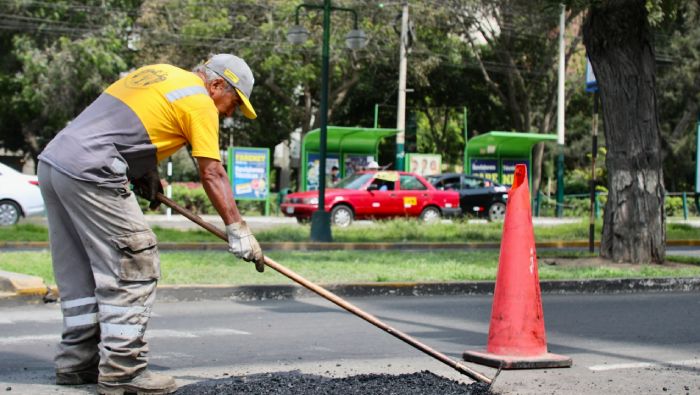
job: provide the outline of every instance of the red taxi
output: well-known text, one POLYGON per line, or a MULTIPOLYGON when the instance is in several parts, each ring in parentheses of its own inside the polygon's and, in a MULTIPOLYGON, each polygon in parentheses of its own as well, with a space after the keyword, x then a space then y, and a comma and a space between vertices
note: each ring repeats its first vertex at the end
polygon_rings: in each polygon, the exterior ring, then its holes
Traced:
MULTIPOLYGON (((422 177, 414 173, 395 171, 371 171, 355 173, 325 190, 325 210, 331 213, 331 223, 337 226, 345 227, 350 225, 354 219, 378 219, 398 217, 418 217, 425 222, 433 222, 443 217, 451 217, 460 215, 459 192, 438 190, 422 177)), ((281 210, 286 216, 295 217, 301 223, 308 221, 318 206, 318 191, 309 191, 288 194, 281 205, 281 210)))

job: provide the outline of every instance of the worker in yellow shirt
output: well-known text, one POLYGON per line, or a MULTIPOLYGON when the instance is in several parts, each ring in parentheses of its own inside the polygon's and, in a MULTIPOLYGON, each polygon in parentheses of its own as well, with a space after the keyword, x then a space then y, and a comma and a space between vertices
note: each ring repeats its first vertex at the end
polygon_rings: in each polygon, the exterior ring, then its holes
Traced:
POLYGON ((64 326, 58 353, 55 358, 56 384, 71 385, 98 383, 98 392, 108 394, 131 392, 161 394, 174 392, 178 387, 172 377, 147 370, 148 348, 144 334, 150 316, 160 269, 156 237, 148 225, 129 184, 133 184, 135 193, 149 200, 153 209, 157 207, 156 193, 162 190, 156 164, 188 143, 197 160, 203 186, 209 198, 226 225, 230 251, 239 258, 254 263, 258 271, 264 270, 263 254, 257 241, 238 211, 227 175, 221 161, 219 147, 219 119, 239 109, 246 118, 256 119, 256 113, 250 101, 254 80, 251 70, 242 58, 227 54, 217 54, 191 71, 165 64, 143 66, 111 85, 48 144, 39 157, 39 180, 47 211, 53 267, 60 295, 64 326))

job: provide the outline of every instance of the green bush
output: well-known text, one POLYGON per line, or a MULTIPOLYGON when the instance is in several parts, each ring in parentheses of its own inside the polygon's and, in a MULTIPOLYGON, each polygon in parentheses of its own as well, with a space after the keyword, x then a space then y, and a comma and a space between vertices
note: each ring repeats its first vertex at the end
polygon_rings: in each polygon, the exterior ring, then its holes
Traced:
MULTIPOLYGON (((578 194, 576 195, 565 195, 564 200, 563 216, 567 217, 583 217, 587 218, 590 214, 590 196, 587 194, 578 194)), ((556 216, 556 198, 540 195, 539 216, 546 217, 552 217, 556 216)), ((597 187, 598 192, 597 197, 598 206, 597 211, 598 217, 602 218, 604 208, 607 201, 607 191, 602 187, 597 187)))
POLYGON ((185 183, 173 183, 172 188, 172 199, 184 207, 198 215, 216 214, 216 211, 212 205, 201 184, 192 182, 187 182, 185 183))
MULTIPOLYGON (((669 217, 675 216, 680 217, 684 215, 683 206, 683 200, 682 196, 666 196, 665 201, 665 206, 666 216, 669 217)), ((694 195, 688 192, 686 201, 688 213, 688 215, 698 215, 694 200, 694 195)))
POLYGON ((590 188, 590 171, 586 172, 586 169, 575 169, 571 171, 566 173, 564 178, 565 192, 567 194, 583 194, 589 192, 590 188))
POLYGON ((683 205, 681 197, 673 197, 667 196, 664 203, 666 214, 668 216, 678 216, 683 215, 683 205))
MULTIPOLYGON (((590 201, 588 196, 565 196, 564 209, 564 217, 588 217, 590 208, 590 201)), ((665 211, 667 217, 680 217, 684 215, 683 208, 683 200, 682 196, 666 196, 665 201, 665 211)), ((556 200, 543 195, 541 198, 539 213, 540 216, 556 216, 556 200)), ((602 217, 608 196, 604 188, 598 187, 599 192, 597 196, 598 202, 598 216, 602 217)), ((686 201, 688 213, 689 216, 696 216, 698 213, 695 207, 693 197, 689 194, 686 201)))
MULTIPOLYGON (((196 182, 176 182, 172 184, 172 199, 179 205, 184 207, 198 215, 217 215, 216 210, 211 203, 201 184, 196 182)), ((237 200, 237 207, 242 215, 264 215, 265 211, 265 201, 237 200)), ((146 200, 139 197, 138 199, 140 207, 147 213, 165 214, 167 208, 163 204, 156 212, 147 210, 149 204, 146 200)), ((271 193, 270 198, 270 215, 275 215, 280 211, 278 206, 275 193, 271 193)))

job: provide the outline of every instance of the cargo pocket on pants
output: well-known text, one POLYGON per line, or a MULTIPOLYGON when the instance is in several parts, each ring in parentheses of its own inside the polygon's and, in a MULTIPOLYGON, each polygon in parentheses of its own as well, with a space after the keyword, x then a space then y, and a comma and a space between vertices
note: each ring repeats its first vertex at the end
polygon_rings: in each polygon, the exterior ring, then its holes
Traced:
POLYGON ((113 237, 113 240, 116 244, 120 252, 119 276, 121 280, 130 281, 148 281, 160 278, 160 263, 156 236, 152 231, 147 230, 139 232, 113 237))

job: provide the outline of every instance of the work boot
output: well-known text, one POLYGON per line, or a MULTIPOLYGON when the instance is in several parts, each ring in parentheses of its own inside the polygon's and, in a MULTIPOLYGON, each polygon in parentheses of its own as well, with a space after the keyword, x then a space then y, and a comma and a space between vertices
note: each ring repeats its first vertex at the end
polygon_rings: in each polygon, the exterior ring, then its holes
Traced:
POLYGON ((98 371, 99 358, 96 362, 84 368, 70 371, 56 371, 55 382, 58 385, 75 385, 94 384, 98 382, 99 369, 98 371))
POLYGON ((108 381, 100 378, 97 389, 99 395, 122 395, 126 394, 149 395, 154 395, 169 394, 177 390, 177 385, 173 377, 166 375, 154 373, 146 369, 133 378, 117 381, 108 381))

